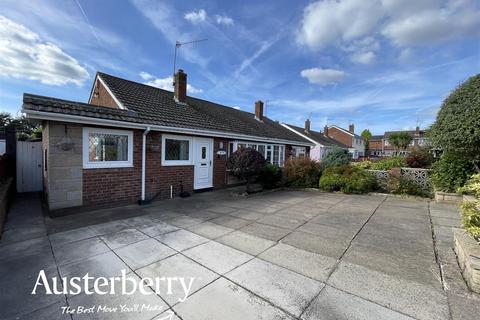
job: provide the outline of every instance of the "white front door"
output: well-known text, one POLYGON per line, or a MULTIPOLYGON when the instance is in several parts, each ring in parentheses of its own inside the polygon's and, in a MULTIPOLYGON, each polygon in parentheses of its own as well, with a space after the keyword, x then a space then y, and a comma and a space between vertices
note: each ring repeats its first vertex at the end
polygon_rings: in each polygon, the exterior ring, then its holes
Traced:
POLYGON ((194 189, 200 189, 209 188, 213 187, 213 139, 207 138, 194 138, 194 160, 195 164, 194 171, 194 189))

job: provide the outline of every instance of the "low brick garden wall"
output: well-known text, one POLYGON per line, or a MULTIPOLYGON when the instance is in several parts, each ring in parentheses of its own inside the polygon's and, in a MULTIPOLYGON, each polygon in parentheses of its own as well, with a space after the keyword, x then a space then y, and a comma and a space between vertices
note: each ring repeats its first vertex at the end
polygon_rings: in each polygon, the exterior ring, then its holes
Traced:
POLYGON ((8 178, 0 182, 0 239, 3 231, 3 227, 5 222, 9 204, 11 199, 12 192, 13 178, 8 178))
POLYGON ((454 236, 454 247, 463 276, 471 290, 477 293, 480 293, 480 244, 463 229, 453 228, 454 236))

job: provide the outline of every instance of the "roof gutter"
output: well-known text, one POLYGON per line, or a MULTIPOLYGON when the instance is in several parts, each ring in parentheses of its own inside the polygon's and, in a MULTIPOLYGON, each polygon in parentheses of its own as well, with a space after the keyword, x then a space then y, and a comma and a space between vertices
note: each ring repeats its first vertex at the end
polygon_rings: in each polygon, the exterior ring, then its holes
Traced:
POLYGON ((195 135, 215 137, 221 137, 251 141, 274 142, 274 143, 287 144, 302 146, 314 146, 314 144, 305 142, 287 140, 240 134, 218 131, 186 128, 163 126, 147 124, 128 122, 115 120, 95 118, 47 112, 33 110, 22 108, 22 112, 26 114, 28 118, 36 119, 77 123, 82 123, 92 125, 97 125, 146 130, 144 129, 150 126, 150 130, 195 135))

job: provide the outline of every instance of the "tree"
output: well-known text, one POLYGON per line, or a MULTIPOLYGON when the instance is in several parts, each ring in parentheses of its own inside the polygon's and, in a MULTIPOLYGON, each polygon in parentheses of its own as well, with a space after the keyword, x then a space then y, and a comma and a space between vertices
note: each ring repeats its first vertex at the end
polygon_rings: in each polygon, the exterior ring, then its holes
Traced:
POLYGON ((365 148, 367 152, 369 148, 369 140, 371 139, 372 135, 369 129, 365 129, 361 132, 361 136, 365 141, 365 148))
POLYGON ((351 156, 346 150, 336 147, 335 147, 321 160, 322 169, 335 166, 348 165, 351 161, 351 156))
POLYGON ((236 151, 232 154, 228 160, 227 165, 233 175, 241 179, 246 180, 247 184, 247 192, 251 191, 250 185, 254 178, 258 176, 266 165, 266 161, 263 155, 254 149, 250 148, 241 148, 236 151))
POLYGON ((37 124, 32 122, 25 118, 25 116, 21 116, 16 118, 10 114, 6 112, 0 112, 0 128, 6 131, 13 131, 16 133, 19 140, 26 140, 32 138, 37 138, 41 137, 41 127, 37 124))
POLYGON ((445 99, 438 113, 435 121, 431 128, 430 137, 434 146, 446 153, 453 153, 467 161, 472 163, 478 173, 480 170, 480 87, 480 74, 477 74, 466 81, 462 84, 445 99))
POLYGON ((388 139, 389 143, 397 149, 397 153, 400 150, 404 150, 408 148, 408 147, 411 143, 413 139, 412 135, 407 132, 396 132, 389 135, 388 139))

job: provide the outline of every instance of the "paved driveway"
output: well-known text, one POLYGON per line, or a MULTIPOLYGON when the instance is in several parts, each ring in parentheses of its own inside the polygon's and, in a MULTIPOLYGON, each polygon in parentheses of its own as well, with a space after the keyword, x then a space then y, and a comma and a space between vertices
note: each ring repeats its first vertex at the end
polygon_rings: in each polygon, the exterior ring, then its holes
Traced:
MULTIPOLYGON (((437 243, 432 237, 432 220, 459 224, 455 207, 443 207, 423 201, 409 200, 380 196, 361 196, 307 192, 283 191, 265 194, 246 199, 232 197, 225 192, 203 194, 187 199, 159 202, 146 207, 130 206, 46 220, 46 227, 32 216, 41 215, 38 200, 30 196, 16 201, 0 247, 0 311, 2 319, 128 319, 171 319, 164 310, 176 312, 172 318, 185 320, 236 319, 446 319, 478 316, 476 309, 461 304, 467 301, 478 306, 479 300, 460 285, 451 300, 445 275, 458 274, 454 265, 451 273, 440 272, 437 243), (189 297, 183 302, 178 302, 185 297, 180 283, 174 282, 171 294, 165 288, 157 295, 143 295, 138 292, 132 295, 29 295, 40 269, 44 269, 48 277, 58 276, 67 277, 82 276, 88 272, 93 277, 120 276, 122 269, 135 278, 175 277, 194 278, 189 297), (82 315, 60 315, 60 307, 67 305, 73 308, 80 306, 152 306, 147 310, 124 312, 105 312, 82 315)), ((446 224, 442 240, 447 241, 450 227, 446 224)))

